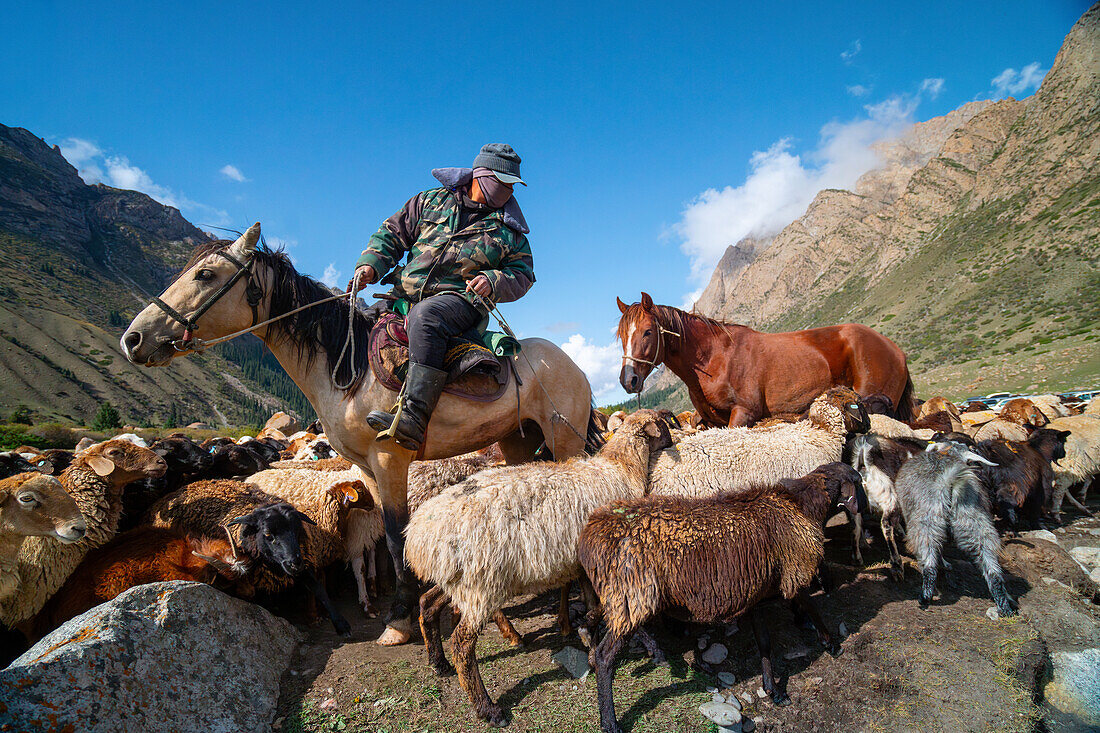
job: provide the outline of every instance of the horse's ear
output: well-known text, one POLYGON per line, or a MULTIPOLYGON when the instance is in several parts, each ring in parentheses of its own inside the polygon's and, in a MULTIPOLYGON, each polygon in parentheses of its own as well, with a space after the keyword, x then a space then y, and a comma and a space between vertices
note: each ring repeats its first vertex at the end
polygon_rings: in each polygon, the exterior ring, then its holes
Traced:
POLYGON ((648 293, 642 292, 641 295, 641 304, 646 311, 652 311, 654 305, 653 301, 651 297, 648 293))
POLYGON ((619 298, 617 297, 616 299, 618 307, 621 313, 625 314, 630 307, 619 298))
POLYGON ((261 224, 256 222, 239 238, 235 241, 230 250, 241 257, 249 257, 255 249, 260 237, 261 224))

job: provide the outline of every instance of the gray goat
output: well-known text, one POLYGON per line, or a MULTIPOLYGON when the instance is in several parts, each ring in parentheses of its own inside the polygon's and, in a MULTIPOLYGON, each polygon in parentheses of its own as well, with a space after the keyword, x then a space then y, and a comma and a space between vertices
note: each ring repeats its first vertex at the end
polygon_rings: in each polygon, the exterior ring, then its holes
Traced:
POLYGON ((942 550, 949 531, 956 544, 970 556, 982 571, 992 597, 1003 617, 1017 613, 1004 587, 1002 570, 998 559, 1000 540, 993 523, 989 498, 969 463, 996 465, 961 444, 952 442, 935 442, 930 444, 925 452, 912 457, 899 470, 895 485, 907 529, 906 545, 916 557, 922 573, 923 583, 920 602, 921 608, 927 608, 935 591, 938 568, 942 560, 942 550))

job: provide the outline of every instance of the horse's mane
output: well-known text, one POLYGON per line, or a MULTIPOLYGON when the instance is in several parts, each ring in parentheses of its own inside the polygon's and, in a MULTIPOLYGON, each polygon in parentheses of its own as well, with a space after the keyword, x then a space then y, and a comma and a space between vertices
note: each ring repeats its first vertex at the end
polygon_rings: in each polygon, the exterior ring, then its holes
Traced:
MULTIPOLYGON (((671 306, 654 304, 651 313, 659 325, 667 331, 672 333, 674 338, 681 337, 685 334, 689 325, 700 325, 715 333, 722 333, 733 339, 731 328, 742 328, 741 324, 732 323, 708 317, 693 311, 689 312, 671 306)), ((626 334, 626 325, 630 319, 624 318, 620 319, 616 334, 625 344, 626 334)), ((642 308, 641 303, 630 306, 631 311, 634 307, 642 308)))
MULTIPOLYGON (((275 341, 287 341, 296 346, 302 365, 309 368, 321 352, 325 353, 328 372, 332 372, 347 339, 349 301, 341 299, 315 306, 270 324, 267 331, 275 341)), ((253 260, 271 271, 269 318, 274 318, 302 306, 334 295, 330 289, 310 277, 298 273, 286 252, 281 248, 273 250, 261 242, 254 251, 253 260)), ((353 321, 355 343, 354 353, 346 353, 335 376, 337 384, 347 384, 346 392, 350 397, 360 387, 369 367, 368 358, 369 336, 375 321, 357 309, 353 321), (352 363, 358 371, 352 375, 352 363)), ((187 271, 204 258, 233 244, 230 240, 221 240, 202 244, 196 247, 180 274, 187 271)))

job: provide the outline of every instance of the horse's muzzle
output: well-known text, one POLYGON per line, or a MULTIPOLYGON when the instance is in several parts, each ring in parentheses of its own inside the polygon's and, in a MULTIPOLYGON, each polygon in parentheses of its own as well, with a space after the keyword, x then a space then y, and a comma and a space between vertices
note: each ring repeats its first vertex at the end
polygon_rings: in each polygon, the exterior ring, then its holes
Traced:
POLYGON ((638 375, 633 365, 628 363, 623 366, 620 376, 620 384, 627 393, 635 394, 641 392, 644 384, 644 377, 638 375))

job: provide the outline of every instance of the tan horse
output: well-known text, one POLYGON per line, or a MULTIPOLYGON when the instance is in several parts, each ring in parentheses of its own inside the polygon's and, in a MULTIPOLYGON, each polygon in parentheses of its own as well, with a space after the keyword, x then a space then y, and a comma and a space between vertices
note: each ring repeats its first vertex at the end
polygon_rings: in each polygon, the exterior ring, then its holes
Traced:
MULTIPOLYGON (((509 464, 529 460, 543 442, 558 460, 583 452, 591 418, 591 390, 583 371, 553 343, 537 338, 525 339, 514 363, 521 385, 510 384, 504 396, 494 402, 477 402, 444 393, 431 419, 420 457, 390 441, 375 442, 375 432, 367 426, 366 417, 371 410, 391 408, 397 395, 376 380, 367 362, 368 335, 373 322, 357 311, 354 321, 355 348, 337 363, 348 334, 349 306, 343 299, 321 304, 255 330, 314 407, 332 445, 341 455, 375 476, 382 506, 387 542, 397 576, 397 591, 380 644, 401 644, 410 639, 419 583, 404 562, 404 530, 407 523, 407 471, 413 458, 434 459, 458 455, 499 442, 509 464)), ((331 290, 296 272, 286 254, 257 246, 261 229, 258 222, 235 242, 201 245, 178 277, 159 298, 136 317, 120 341, 123 352, 134 365, 161 366, 194 350, 194 339, 214 340, 331 296, 331 290)))

